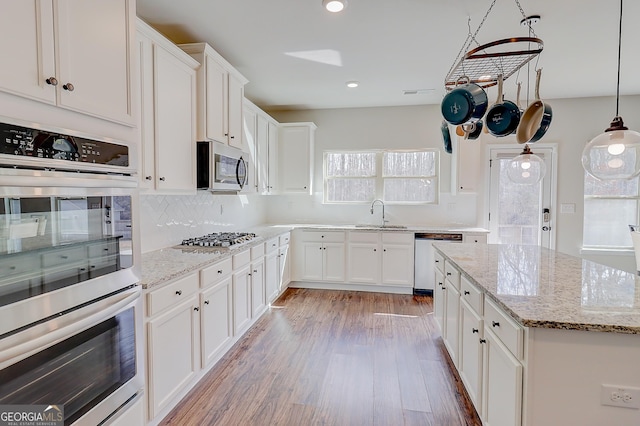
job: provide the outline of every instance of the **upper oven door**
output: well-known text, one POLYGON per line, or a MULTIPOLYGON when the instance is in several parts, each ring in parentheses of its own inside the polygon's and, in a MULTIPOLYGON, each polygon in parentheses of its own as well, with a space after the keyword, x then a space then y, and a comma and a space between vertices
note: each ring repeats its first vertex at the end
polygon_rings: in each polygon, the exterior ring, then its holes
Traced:
POLYGON ((134 253, 138 244, 135 226, 135 212, 138 201, 136 188, 127 187, 129 181, 105 176, 90 176, 80 177, 74 174, 61 172, 12 170, 1 169, 0 174, 3 181, 17 180, 25 186, 2 186, 0 192, 0 335, 30 324, 137 283, 139 274, 134 261, 134 253))

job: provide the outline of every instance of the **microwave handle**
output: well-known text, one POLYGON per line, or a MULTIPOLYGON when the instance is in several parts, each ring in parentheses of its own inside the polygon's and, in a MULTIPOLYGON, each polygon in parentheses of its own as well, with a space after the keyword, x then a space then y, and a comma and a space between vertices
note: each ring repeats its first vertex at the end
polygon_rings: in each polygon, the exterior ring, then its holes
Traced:
POLYGON ((247 167, 247 162, 243 159, 242 155, 238 161, 236 168, 236 179, 240 187, 240 189, 243 189, 247 182, 248 178, 247 167), (244 175, 242 180, 241 182, 240 175, 240 170, 241 164, 244 168, 244 175))

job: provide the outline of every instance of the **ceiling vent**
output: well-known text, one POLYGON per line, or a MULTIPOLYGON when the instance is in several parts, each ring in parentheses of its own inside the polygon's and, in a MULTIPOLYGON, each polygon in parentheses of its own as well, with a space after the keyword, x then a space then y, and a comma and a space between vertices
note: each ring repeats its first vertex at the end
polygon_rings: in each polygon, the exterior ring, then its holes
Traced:
POLYGON ((412 90, 403 90, 403 94, 406 95, 421 95, 428 94, 434 91, 436 89, 416 89, 412 90))

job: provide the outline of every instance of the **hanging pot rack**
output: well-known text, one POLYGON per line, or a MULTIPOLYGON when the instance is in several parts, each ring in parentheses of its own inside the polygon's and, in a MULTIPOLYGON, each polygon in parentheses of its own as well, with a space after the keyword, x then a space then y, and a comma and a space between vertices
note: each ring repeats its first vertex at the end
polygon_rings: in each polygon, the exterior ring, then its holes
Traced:
POLYGON ((480 45, 476 37, 494 6, 497 0, 493 0, 483 19, 474 33, 470 30, 464 43, 445 79, 445 90, 451 90, 456 86, 461 77, 466 76, 471 82, 485 88, 497 85, 499 74, 505 80, 515 73, 521 68, 539 55, 543 49, 543 41, 537 37, 531 26, 532 20, 527 17, 518 0, 514 0, 523 17, 522 23, 529 28, 529 37, 516 37, 503 39, 480 45), (473 43, 478 47, 472 48, 473 43))

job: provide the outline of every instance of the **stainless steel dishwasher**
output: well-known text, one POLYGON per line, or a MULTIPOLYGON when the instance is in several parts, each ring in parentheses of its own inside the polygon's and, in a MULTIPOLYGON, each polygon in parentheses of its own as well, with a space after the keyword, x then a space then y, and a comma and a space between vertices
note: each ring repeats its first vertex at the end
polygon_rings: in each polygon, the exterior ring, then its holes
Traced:
POLYGON ((442 243, 461 243, 463 240, 463 235, 459 233, 448 233, 442 232, 440 233, 426 232, 424 233, 415 233, 415 269, 414 294, 428 294, 432 295, 435 287, 434 254, 434 249, 431 244, 435 242, 442 243))

